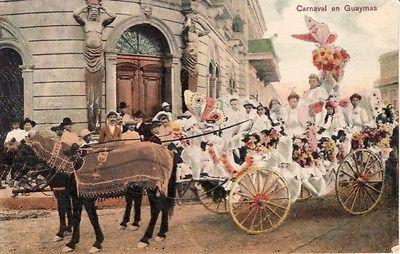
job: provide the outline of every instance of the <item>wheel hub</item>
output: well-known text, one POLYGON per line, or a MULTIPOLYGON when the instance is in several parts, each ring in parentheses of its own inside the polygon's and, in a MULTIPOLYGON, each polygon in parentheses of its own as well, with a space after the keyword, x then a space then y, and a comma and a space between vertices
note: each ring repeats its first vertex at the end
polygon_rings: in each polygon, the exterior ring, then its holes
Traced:
POLYGON ((266 195, 264 194, 258 194, 254 197, 253 201, 256 206, 260 208, 264 208, 267 204, 268 199, 266 195))

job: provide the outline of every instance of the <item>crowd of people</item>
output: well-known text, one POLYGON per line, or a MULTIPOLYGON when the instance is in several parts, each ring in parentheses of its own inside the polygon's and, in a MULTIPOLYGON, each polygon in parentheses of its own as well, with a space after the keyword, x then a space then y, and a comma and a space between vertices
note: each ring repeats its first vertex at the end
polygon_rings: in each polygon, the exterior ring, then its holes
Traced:
MULTIPOLYGON (((127 111, 129 105, 125 102, 119 103, 117 111, 109 111, 106 116, 106 124, 101 127, 98 143, 112 142, 120 140, 131 142, 149 141, 167 146, 180 155, 181 161, 179 167, 178 178, 185 179, 207 177, 230 177, 259 163, 275 168, 282 173, 293 186, 297 186, 291 195, 295 196, 301 184, 308 186, 312 193, 319 195, 327 191, 328 182, 326 173, 331 171, 337 164, 354 146, 354 134, 360 133, 369 128, 380 128, 389 124, 386 136, 390 136, 392 127, 397 124, 396 113, 391 109, 376 117, 370 117, 365 109, 359 105, 363 97, 356 92, 347 99, 339 98, 339 90, 337 86, 327 89, 317 75, 309 75, 309 88, 301 97, 293 90, 288 97, 285 107, 278 98, 271 99, 268 106, 263 105, 253 98, 245 98, 238 96, 231 96, 224 99, 224 121, 217 123, 210 119, 201 122, 190 109, 174 117, 169 103, 162 103, 160 111, 148 122, 146 116, 139 110, 130 115, 127 111), (325 166, 321 167, 321 160, 325 166)), ((87 146, 95 142, 92 137, 93 133, 85 128, 78 134, 73 131, 74 122, 66 116, 61 123, 50 128, 62 142, 71 145, 87 146)), ((5 140, 5 147, 14 147, 25 138, 35 133, 35 122, 27 117, 21 124, 15 120, 10 123, 12 128, 5 140)))

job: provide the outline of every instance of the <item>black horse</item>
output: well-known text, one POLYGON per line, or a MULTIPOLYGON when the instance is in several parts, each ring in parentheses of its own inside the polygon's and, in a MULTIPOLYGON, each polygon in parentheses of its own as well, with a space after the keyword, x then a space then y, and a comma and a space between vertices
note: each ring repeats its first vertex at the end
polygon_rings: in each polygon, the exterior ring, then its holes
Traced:
MULTIPOLYGON (((63 176, 66 181, 62 185, 72 198, 72 235, 71 239, 66 245, 63 250, 65 252, 69 252, 74 250, 76 244, 79 243, 80 237, 80 228, 81 214, 84 206, 86 210, 91 223, 94 229, 96 239, 91 250, 91 253, 97 252, 102 249, 102 243, 104 240, 104 236, 101 229, 95 206, 96 198, 84 198, 78 196, 77 185, 75 179, 74 171, 59 171, 53 167, 51 168, 48 162, 40 159, 28 140, 27 144, 23 144, 19 152, 29 153, 32 156, 36 156, 36 160, 46 164, 48 171, 47 173, 51 175, 58 174, 64 175, 63 176)), ((172 212, 174 204, 174 200, 176 191, 176 164, 174 161, 174 166, 168 184, 167 196, 158 195, 158 188, 145 188, 149 199, 151 216, 150 222, 144 235, 138 244, 138 247, 142 248, 149 245, 149 239, 153 237, 154 228, 161 211, 162 214, 160 230, 155 239, 157 241, 161 241, 165 239, 168 231, 168 224, 169 216, 172 212)), ((51 143, 56 141, 42 137, 41 136, 41 141, 45 141, 51 143)), ((73 156, 69 158, 73 160, 77 158, 73 156)), ((124 196, 127 192, 119 194, 124 196)), ((131 184, 130 188, 136 185, 131 184)))

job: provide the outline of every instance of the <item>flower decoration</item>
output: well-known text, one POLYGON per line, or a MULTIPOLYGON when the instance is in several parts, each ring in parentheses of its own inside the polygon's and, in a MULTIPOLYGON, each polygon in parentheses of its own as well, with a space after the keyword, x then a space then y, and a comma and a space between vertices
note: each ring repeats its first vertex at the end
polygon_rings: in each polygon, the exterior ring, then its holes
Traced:
POLYGON ((350 56, 345 50, 335 46, 331 45, 326 45, 313 50, 313 65, 317 67, 317 69, 321 71, 325 74, 330 74, 334 78, 336 82, 340 82, 339 81, 343 75, 345 64, 350 60, 350 56))

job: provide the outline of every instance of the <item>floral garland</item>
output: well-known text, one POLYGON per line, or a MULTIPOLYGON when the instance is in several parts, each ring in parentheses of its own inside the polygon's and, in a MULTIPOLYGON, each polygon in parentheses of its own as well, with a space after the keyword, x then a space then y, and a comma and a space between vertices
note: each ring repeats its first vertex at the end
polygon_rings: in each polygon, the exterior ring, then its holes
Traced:
POLYGON ((245 158, 245 161, 242 166, 239 170, 235 170, 235 169, 230 162, 226 153, 222 153, 220 158, 219 159, 217 155, 212 147, 208 147, 207 151, 211 158, 214 165, 220 165, 221 162, 223 166, 226 171, 231 175, 238 175, 252 168, 254 164, 254 157, 250 155, 245 158))
POLYGON ((326 45, 318 48, 313 51, 313 65, 317 67, 317 69, 325 73, 332 75, 336 82, 339 82, 340 77, 343 75, 344 67, 349 60, 351 56, 343 49, 330 45, 326 45))

